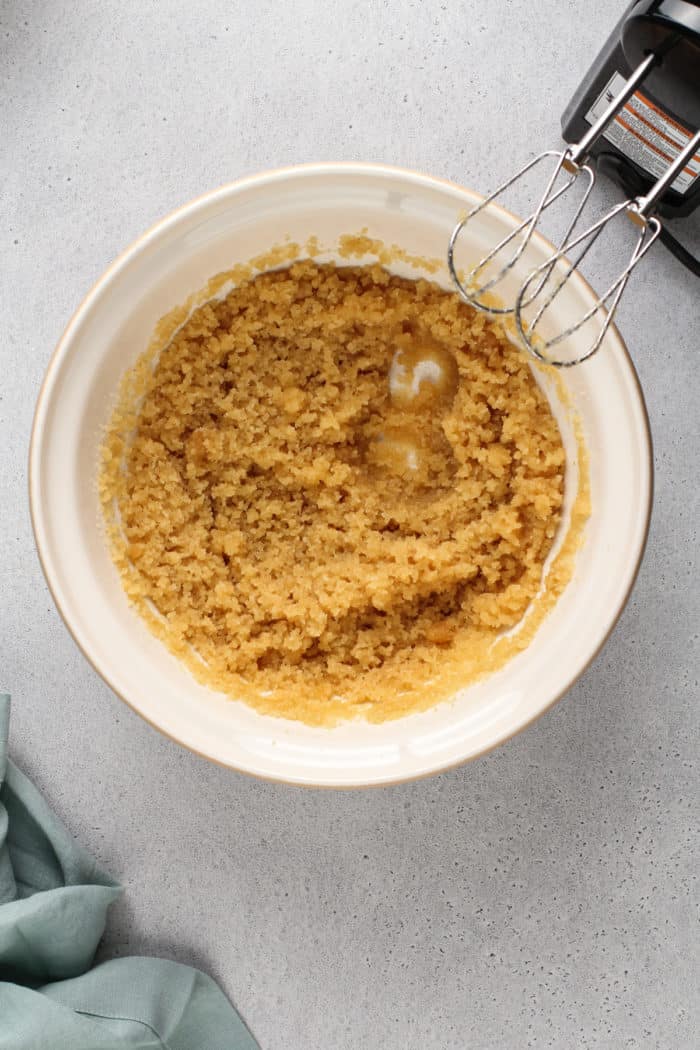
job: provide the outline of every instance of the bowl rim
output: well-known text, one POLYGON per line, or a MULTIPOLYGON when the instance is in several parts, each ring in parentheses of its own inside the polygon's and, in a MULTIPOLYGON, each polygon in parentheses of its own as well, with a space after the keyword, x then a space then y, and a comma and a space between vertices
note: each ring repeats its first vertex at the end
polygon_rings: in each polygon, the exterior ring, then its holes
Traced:
MULTIPOLYGON (((104 288, 148 243, 189 213, 221 197, 255 186, 297 175, 373 175, 401 176, 418 185, 444 187, 483 201, 484 195, 452 180, 392 164, 348 161, 321 161, 282 166, 243 176, 204 192, 164 214, 125 247, 91 286, 70 317, 49 358, 38 393, 33 416, 28 451, 28 488, 30 516, 38 559, 52 599, 70 635, 87 662, 118 698, 149 725, 171 741, 214 764, 264 782, 331 790, 357 790, 396 785, 425 779, 460 767, 490 753, 523 732, 556 705, 592 665, 609 640, 634 589, 648 541, 654 494, 653 440, 644 392, 631 354, 615 323, 608 328, 621 349, 638 397, 648 478, 648 499, 644 509, 645 521, 637 558, 628 587, 614 611, 608 628, 584 665, 573 673, 547 704, 510 732, 474 753, 456 760, 441 763, 429 770, 368 782, 332 784, 256 771, 210 755, 170 732, 146 715, 115 687, 108 668, 102 668, 100 660, 89 653, 64 608, 58 586, 42 545, 39 474, 39 450, 55 375, 68 351, 74 331, 104 288)), ((589 293, 595 297, 594 287, 577 270, 572 278, 589 293)), ((509 220, 518 220, 517 216, 499 204, 489 205, 509 220)), ((536 231, 533 237, 541 247, 555 249, 548 239, 536 231)))

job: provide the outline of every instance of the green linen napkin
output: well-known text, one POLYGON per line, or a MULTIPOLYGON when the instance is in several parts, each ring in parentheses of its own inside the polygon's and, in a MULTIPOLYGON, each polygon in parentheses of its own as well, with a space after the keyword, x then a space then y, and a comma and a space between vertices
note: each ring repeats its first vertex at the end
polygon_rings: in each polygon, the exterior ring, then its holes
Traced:
POLYGON ((217 985, 201 971, 169 961, 151 958, 122 958, 91 967, 95 951, 104 930, 108 908, 122 890, 73 840, 30 781, 7 758, 10 697, 0 693, 0 1050, 256 1050, 258 1045, 217 985))

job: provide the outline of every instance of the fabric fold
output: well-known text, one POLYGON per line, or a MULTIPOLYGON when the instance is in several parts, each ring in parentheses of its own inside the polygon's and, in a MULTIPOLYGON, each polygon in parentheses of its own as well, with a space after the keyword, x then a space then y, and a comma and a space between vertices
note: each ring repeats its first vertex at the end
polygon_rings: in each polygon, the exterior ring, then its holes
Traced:
POLYGON ((10 697, 0 693, 0 1050, 162 1050, 256 1050, 257 1044, 219 987, 206 975, 193 968, 166 960, 138 957, 112 960, 91 968, 95 952, 105 928, 108 908, 121 892, 121 887, 76 843, 28 778, 7 757, 10 697))

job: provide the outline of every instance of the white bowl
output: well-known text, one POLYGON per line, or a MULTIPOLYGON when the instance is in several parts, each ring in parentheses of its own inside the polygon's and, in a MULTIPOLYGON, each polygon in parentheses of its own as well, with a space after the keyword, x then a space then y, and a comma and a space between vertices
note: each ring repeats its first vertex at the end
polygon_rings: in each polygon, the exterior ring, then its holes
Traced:
MULTIPOLYGON (((204 688, 151 634, 127 602, 101 532, 96 483, 98 448, 121 375, 147 345, 156 321, 217 273, 257 255, 288 235, 302 244, 312 234, 328 245, 366 226, 371 235, 421 256, 444 258, 450 232, 459 214, 481 199, 473 192, 427 176, 378 165, 318 164, 270 172, 236 182, 199 198, 166 217, 129 248, 100 279, 72 318, 52 357, 38 401, 30 451, 30 501, 38 552, 55 602, 81 650, 114 691, 150 723, 175 740, 214 761, 258 776, 302 784, 343 787, 389 783, 434 773, 484 753, 528 725, 565 693, 603 646, 630 593, 643 552, 650 514, 652 475, 649 427, 641 390, 625 345, 612 327, 598 356, 565 374, 565 384, 581 420, 590 458, 592 511, 573 580, 526 649, 497 672, 430 710, 380 725, 350 722, 329 730, 266 716, 204 688)), ((469 253, 475 255, 516 221, 507 213, 496 209, 470 233, 469 253)), ((571 281, 559 307, 562 327, 591 301, 592 292, 582 278, 571 281)), ((541 239, 531 249, 531 260, 542 258, 548 245, 541 239)))

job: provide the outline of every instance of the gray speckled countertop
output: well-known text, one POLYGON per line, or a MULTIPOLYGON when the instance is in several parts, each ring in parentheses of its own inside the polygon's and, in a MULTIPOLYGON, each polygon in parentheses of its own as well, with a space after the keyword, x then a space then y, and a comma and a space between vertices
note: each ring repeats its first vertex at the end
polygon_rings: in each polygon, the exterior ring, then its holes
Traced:
POLYGON ((436 173, 486 190, 536 147, 557 144, 560 112, 619 12, 609 0, 478 3, 323 0, 258 3, 0 0, 1 313, 0 366, 0 489, 1 685, 14 694, 11 749, 77 836, 127 887, 114 910, 104 954, 161 953, 203 966, 222 982, 266 1050, 522 1050, 527 1047, 692 1050, 697 1044, 697 844, 698 622, 698 284, 660 248, 630 288, 619 318, 647 395, 655 443, 656 501, 648 551, 632 600, 603 653, 565 699, 529 730, 484 759, 425 782, 362 793, 331 793, 265 785, 208 764, 159 736, 115 698, 82 658, 54 609, 35 556, 27 508, 25 466, 33 404, 53 345, 83 293, 125 244, 170 208, 234 176, 312 158, 381 160, 436 173))

